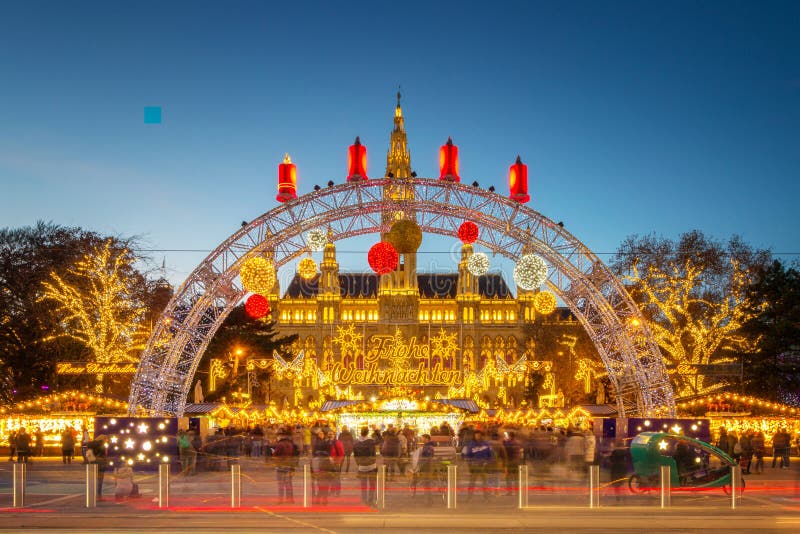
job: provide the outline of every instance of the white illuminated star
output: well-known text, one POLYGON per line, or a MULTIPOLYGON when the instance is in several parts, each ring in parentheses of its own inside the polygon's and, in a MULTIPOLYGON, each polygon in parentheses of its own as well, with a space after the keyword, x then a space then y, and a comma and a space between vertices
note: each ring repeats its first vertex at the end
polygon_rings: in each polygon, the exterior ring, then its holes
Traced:
POLYGON ((110 438, 110 442, 113 444, 117 443, 118 441, 118 437, 116 436, 111 436, 110 438))
POLYGON ((135 444, 134 440, 133 440, 129 438, 129 439, 126 440, 124 444, 126 449, 133 449, 135 444))
POLYGON ((662 450, 666 450, 668 445, 666 440, 663 440, 659 442, 659 449, 662 450))
POLYGON ((149 428, 147 424, 143 423, 142 423, 137 427, 140 434, 141 432, 142 434, 147 433, 149 428))

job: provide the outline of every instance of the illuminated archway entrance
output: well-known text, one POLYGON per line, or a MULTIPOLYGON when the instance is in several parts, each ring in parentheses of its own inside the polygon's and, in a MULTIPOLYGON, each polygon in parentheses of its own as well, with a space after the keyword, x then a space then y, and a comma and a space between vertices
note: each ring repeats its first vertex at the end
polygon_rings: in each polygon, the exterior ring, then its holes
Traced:
POLYGON ((545 259, 549 265, 546 285, 568 305, 590 336, 604 362, 615 391, 620 415, 675 414, 672 388, 658 348, 638 308, 613 273, 588 248, 566 230, 534 210, 501 195, 464 184, 440 180, 416 178, 401 180, 403 186, 414 190, 413 200, 384 199, 384 187, 398 184, 398 179, 385 178, 360 182, 350 182, 316 191, 274 208, 230 236, 197 267, 177 291, 158 322, 144 352, 132 388, 129 402, 131 414, 140 409, 155 415, 181 415, 194 373, 207 345, 228 313, 246 295, 238 276, 243 260, 273 249, 277 268, 307 252, 304 233, 314 228, 331 227, 334 241, 365 234, 389 232, 380 215, 386 212, 414 212, 423 232, 456 237, 459 224, 469 219, 481 227, 479 243, 494 252, 516 260, 525 248, 545 259))

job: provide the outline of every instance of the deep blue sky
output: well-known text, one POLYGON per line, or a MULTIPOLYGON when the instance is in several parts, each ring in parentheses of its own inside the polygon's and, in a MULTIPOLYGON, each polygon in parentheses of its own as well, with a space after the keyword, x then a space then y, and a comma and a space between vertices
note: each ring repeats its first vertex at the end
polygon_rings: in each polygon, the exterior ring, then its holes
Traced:
MULTIPOLYGON (((782 253, 800 252, 796 211, 800 187, 800 2, 480 2, 284 2, 40 2, 20 0, 0 3, 0 227, 29 225, 41 219, 114 233, 143 235, 151 249, 212 249, 240 226, 275 206, 276 168, 285 151, 297 162, 301 193, 330 180, 344 180, 347 147, 357 133, 370 149, 370 175, 383 174, 397 84, 402 84, 412 164, 420 176, 437 176, 438 149, 449 134, 460 147, 462 180, 507 191, 506 172, 517 153, 530 165, 531 206, 567 227, 597 253, 613 252, 625 235, 655 232, 672 238, 695 227, 721 239, 737 232, 754 245, 782 253), (143 106, 163 106, 163 125, 144 125, 143 106)), ((181 281, 206 253, 155 252, 156 263, 165 257, 172 280, 181 281)), ((358 269, 364 254, 343 254, 345 268, 358 269)), ((344 243, 341 248, 351 250, 368 245, 344 243)), ((434 268, 450 268, 446 256, 434 268)))

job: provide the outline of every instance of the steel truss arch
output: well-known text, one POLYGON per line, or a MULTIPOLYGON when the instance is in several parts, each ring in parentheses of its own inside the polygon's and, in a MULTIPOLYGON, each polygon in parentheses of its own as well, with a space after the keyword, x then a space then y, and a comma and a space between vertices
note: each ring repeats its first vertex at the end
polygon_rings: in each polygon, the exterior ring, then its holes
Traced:
POLYGON ((539 254, 549 263, 547 285, 569 306, 589 335, 604 362, 617 397, 620 416, 663 414, 675 415, 673 392, 660 352, 643 316, 618 279, 596 255, 565 229, 533 209, 495 193, 464 184, 421 178, 402 180, 385 178, 337 185, 308 194, 274 208, 233 234, 206 257, 181 285, 159 319, 143 353, 130 393, 130 413, 143 411, 157 415, 181 415, 198 364, 207 345, 228 313, 246 294, 237 275, 244 259, 272 250, 278 268, 308 251, 304 233, 314 228, 330 227, 335 241, 369 233, 388 232, 380 214, 387 212, 413 212, 423 232, 457 237, 458 226, 467 219, 481 226, 480 244, 508 258, 517 260, 524 250, 539 254), (384 188, 390 185, 414 189, 412 200, 383 199, 384 188))

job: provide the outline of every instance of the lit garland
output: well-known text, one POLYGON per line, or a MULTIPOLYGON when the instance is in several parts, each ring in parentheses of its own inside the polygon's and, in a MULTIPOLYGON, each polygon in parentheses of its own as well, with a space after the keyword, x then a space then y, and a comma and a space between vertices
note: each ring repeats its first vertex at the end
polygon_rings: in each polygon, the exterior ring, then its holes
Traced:
POLYGON ((245 311, 251 318, 258 319, 266 316, 271 312, 269 301, 263 296, 259 294, 254 294, 247 298, 245 305, 245 311))
POLYGON ((386 236, 386 241, 392 244, 399 253, 413 253, 420 247, 422 240, 422 232, 416 221, 408 219, 404 219, 395 222, 392 226, 390 231, 386 236))
POLYGON ((516 284, 521 288, 525 290, 533 290, 539 287, 547 278, 547 265, 542 258, 533 254, 524 254, 517 263, 513 272, 513 278, 516 284))
POLYGON ((487 273, 489 269, 490 263, 488 256, 485 253, 479 252, 470 256, 467 265, 468 271, 474 276, 481 276, 487 273))
POLYGON ((309 280, 313 278, 317 273, 317 265, 313 258, 307 257, 299 262, 297 269, 298 274, 305 280, 309 280))
POLYGON ((471 244, 477 241, 479 234, 479 230, 478 225, 471 221, 466 221, 461 224, 458 230, 458 236, 461 241, 466 244, 471 244))
POLYGON ((534 296, 534 307, 537 312, 543 315, 549 315, 556 309, 557 299, 553 293, 546 291, 541 291, 534 296))
POLYGON ((240 270, 241 283, 248 292, 265 295, 270 293, 276 282, 276 275, 274 267, 268 260, 262 257, 254 257, 245 261, 240 270))
MULTIPOLYGON (((13 413, 31 411, 39 413, 43 412, 56 411, 64 412, 69 411, 88 412, 93 408, 103 410, 115 408, 121 413, 127 412, 128 404, 111 398, 94 395, 76 391, 72 391, 59 394, 48 395, 16 404, 13 413)), ((0 414, 5 414, 9 412, 9 408, 3 406, 0 410, 0 414)))
POLYGON ((379 275, 387 274, 395 270, 399 263, 399 254, 392 244, 385 242, 379 242, 372 246, 368 253, 368 262, 371 268, 379 275))
POLYGON ((311 250, 316 252, 323 251, 325 246, 329 242, 326 234, 323 230, 319 229, 313 229, 306 234, 306 240, 311 250))

